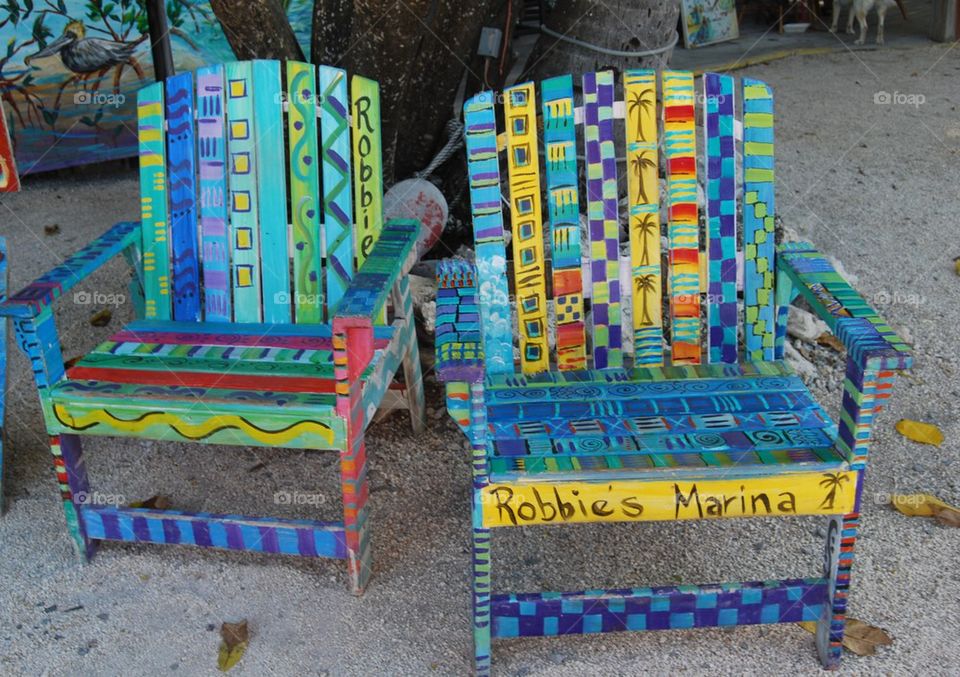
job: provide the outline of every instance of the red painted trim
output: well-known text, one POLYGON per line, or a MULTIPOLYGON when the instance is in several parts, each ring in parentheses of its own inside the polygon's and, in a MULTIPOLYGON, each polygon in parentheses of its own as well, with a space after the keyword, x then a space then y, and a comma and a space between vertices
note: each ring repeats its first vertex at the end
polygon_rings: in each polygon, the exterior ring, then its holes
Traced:
POLYGON ((173 372, 166 370, 111 369, 76 366, 67 371, 68 379, 147 385, 158 385, 226 389, 235 389, 280 392, 335 393, 335 382, 333 378, 295 377, 288 376, 224 374, 205 372, 173 372))

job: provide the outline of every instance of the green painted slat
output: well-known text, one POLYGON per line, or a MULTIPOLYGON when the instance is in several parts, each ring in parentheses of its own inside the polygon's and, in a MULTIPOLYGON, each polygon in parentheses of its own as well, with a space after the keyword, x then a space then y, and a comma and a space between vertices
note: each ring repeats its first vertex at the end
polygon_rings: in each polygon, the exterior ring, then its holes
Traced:
POLYGON ((324 234, 326 269, 326 297, 327 307, 332 314, 349 285, 354 269, 353 218, 351 188, 351 157, 346 74, 344 70, 326 66, 319 66, 319 88, 322 96, 321 105, 322 168, 324 211, 324 234))
POLYGON ((138 122, 141 210, 143 241, 142 247, 145 295, 145 318, 168 320, 172 316, 169 294, 170 259, 168 233, 167 177, 164 120, 164 106, 163 83, 159 82, 143 88, 138 93, 137 111, 138 122))

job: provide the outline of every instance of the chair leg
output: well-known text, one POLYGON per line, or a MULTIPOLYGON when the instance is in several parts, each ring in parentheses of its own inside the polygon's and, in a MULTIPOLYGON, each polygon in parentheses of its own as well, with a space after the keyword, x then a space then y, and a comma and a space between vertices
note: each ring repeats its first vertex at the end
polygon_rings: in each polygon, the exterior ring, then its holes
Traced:
POLYGON ((828 598, 818 623, 816 637, 817 651, 823 667, 827 669, 836 669, 840 666, 844 633, 854 545, 859 527, 859 513, 853 513, 842 516, 832 516, 828 524, 824 566, 824 575, 828 582, 828 598))
POLYGON ((96 551, 97 541, 88 538, 83 517, 78 508, 84 501, 90 498, 89 482, 87 477, 80 439, 77 435, 62 434, 51 436, 50 444, 54 459, 54 466, 62 497, 68 529, 78 554, 83 562, 89 561, 96 551))
POLYGON ((394 305, 399 314, 406 319, 403 330, 405 332, 404 341, 405 350, 402 360, 409 412, 414 433, 419 434, 425 428, 425 403, 421 368, 412 300, 409 284, 409 277, 405 275, 399 279, 394 295, 394 305))
POLYGON ((473 615, 475 672, 478 677, 485 677, 491 673, 491 563, 490 552, 491 538, 490 529, 474 526, 473 531, 473 615))
POLYGON ((367 505, 368 493, 367 470, 365 445, 362 428, 357 432, 352 432, 352 439, 348 441, 348 450, 341 452, 341 486, 343 497, 343 506, 345 538, 348 555, 348 573, 352 592, 357 595, 362 595, 371 575, 371 558, 369 536, 367 529, 367 505))

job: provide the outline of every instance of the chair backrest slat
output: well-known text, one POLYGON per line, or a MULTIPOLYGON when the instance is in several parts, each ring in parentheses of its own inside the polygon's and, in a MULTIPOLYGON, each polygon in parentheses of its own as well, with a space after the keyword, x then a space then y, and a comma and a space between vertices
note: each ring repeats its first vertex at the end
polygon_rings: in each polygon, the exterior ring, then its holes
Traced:
POLYGON ((230 247, 228 235, 227 206, 225 117, 223 67, 218 64, 200 68, 197 73, 197 120, 202 268, 202 279, 204 294, 204 316, 209 321, 229 322, 231 318, 230 268, 230 247))
POLYGON ((775 337, 775 309, 774 286, 775 242, 773 164, 773 101, 771 89, 761 81, 745 78, 742 80, 743 98, 743 133, 744 139, 743 162, 744 292, 745 320, 745 356, 748 361, 765 361, 774 359, 775 337))
POLYGON ((584 110, 584 136, 587 173, 588 228, 589 232, 594 366, 599 369, 622 367, 622 337, 619 262, 619 230, 616 159, 613 124, 614 83, 612 70, 585 74, 583 78, 584 110))
POLYGON ((586 365, 586 346, 581 265, 577 154, 572 77, 568 75, 542 81, 543 132, 545 151, 546 184, 552 263, 552 294, 556 317, 556 343, 557 361, 559 369, 583 369, 586 365))
POLYGON ((353 261, 354 257, 351 182, 350 131, 348 116, 347 80, 345 71, 327 66, 319 66, 319 89, 321 93, 321 113, 322 179, 324 210, 324 227, 326 270, 326 300, 329 308, 335 308, 348 287, 353 275, 353 261))
POLYGON ((157 82, 141 89, 138 93, 138 124, 143 245, 142 252, 145 294, 144 316, 149 319, 169 320, 171 315, 169 288, 168 210, 167 199, 167 173, 163 83, 157 82))
POLYGON ((261 278, 264 322, 287 323, 291 322, 286 184, 284 137, 280 62, 271 60, 252 61, 254 97, 254 115, 256 119, 260 233, 261 243, 261 278))
POLYGON ((227 94, 226 103, 229 155, 228 159, 230 200, 229 206, 232 271, 231 275, 234 300, 234 315, 237 322, 262 322, 262 300, 260 280, 260 252, 257 162, 256 123, 254 116, 252 71, 251 62, 233 62, 226 65, 227 94))
POLYGON ((505 90, 504 111, 506 126, 507 159, 511 217, 514 268, 513 272, 519 332, 521 368, 523 373, 536 373, 549 370, 549 353, 546 296, 546 277, 542 220, 536 97, 533 83, 524 83, 505 90))
POLYGON ((625 123, 629 221, 629 236, 631 261, 633 338, 635 359, 638 364, 654 366, 663 364, 662 288, 658 163, 658 136, 657 79, 655 70, 627 70, 624 75, 625 123))
POLYGON ((691 72, 675 71, 664 71, 662 75, 664 127, 664 150, 667 162, 667 180, 669 219, 668 232, 670 271, 670 293, 672 362, 676 364, 698 364, 700 360, 700 287, 695 125, 693 76, 691 72))
POLYGON ((708 73, 703 78, 705 118, 704 122, 706 183, 706 213, 708 244, 708 362, 713 363, 733 363, 738 362, 737 257, 734 114, 735 107, 734 80, 733 76, 708 73))
POLYGON ((289 104, 288 113, 290 207, 292 220, 294 313, 296 322, 315 323, 324 321, 322 250, 320 220, 319 161, 316 112, 317 92, 315 67, 301 62, 286 62, 286 87, 289 104))
POLYGON ((501 203, 500 178, 495 117, 492 92, 484 92, 468 100, 464 105, 465 137, 476 260, 485 355, 485 369, 488 374, 514 374, 511 316, 507 278, 505 244, 501 203))
POLYGON ((354 74, 351 78, 351 86, 354 171, 354 207, 356 215, 356 254, 358 267, 364 262, 371 251, 373 243, 378 240, 383 224, 382 148, 379 86, 377 82, 354 74))
POLYGON ((166 79, 165 107, 167 126, 169 198, 171 245, 173 319, 177 321, 197 321, 200 317, 200 293, 196 198, 196 177, 193 90, 193 77, 191 72, 184 72, 166 79))

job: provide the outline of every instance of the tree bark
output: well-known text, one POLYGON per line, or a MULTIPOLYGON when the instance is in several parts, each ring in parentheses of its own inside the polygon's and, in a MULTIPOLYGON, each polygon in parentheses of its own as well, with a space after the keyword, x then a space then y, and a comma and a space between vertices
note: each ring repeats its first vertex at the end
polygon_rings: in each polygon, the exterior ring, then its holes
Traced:
MULTIPOLYGON (((617 51, 644 51, 668 45, 673 41, 679 16, 679 3, 658 0, 558 0, 556 7, 546 16, 545 25, 556 33, 606 49, 617 51)), ((630 57, 607 54, 568 42, 552 35, 542 34, 539 40, 529 67, 541 79, 552 76, 571 73, 576 77, 585 72, 609 69, 620 70, 627 68, 663 68, 667 65, 673 49, 652 56, 630 57)))
POLYGON ((210 4, 222 27, 230 45, 239 60, 255 59, 304 60, 304 56, 288 20, 282 3, 278 0, 211 0, 210 4))

